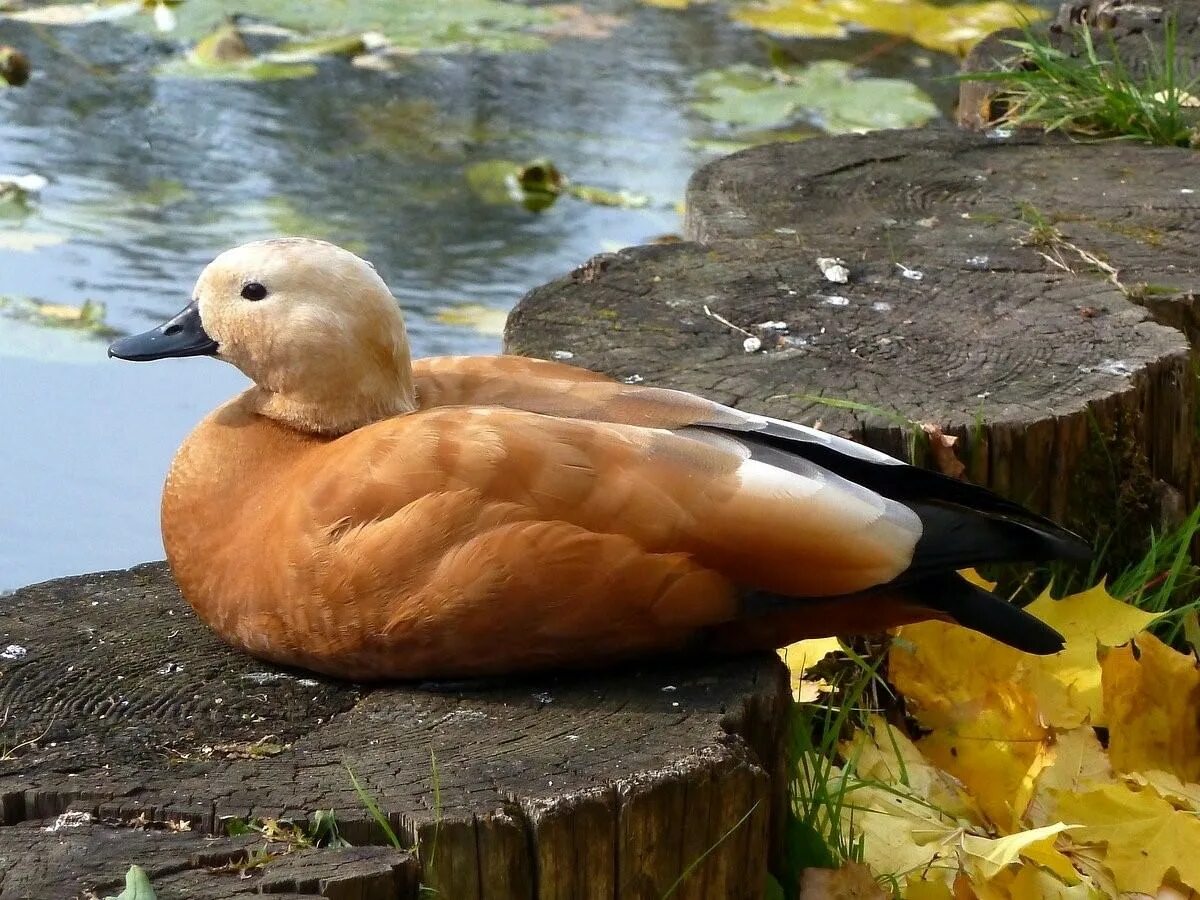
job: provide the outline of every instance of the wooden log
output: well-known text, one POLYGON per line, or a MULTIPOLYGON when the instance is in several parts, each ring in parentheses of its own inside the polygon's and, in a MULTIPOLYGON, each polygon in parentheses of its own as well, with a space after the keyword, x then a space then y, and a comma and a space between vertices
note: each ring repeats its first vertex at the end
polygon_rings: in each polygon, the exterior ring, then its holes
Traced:
POLYGON ((959 441, 954 448, 971 478, 1095 536, 1121 522, 1135 536, 1195 499, 1195 363, 1181 327, 1195 335, 1200 266, 1195 243, 1200 185, 1189 151, 1115 144, 1079 145, 1027 136, 1002 141, 950 129, 876 133, 761 146, 716 161, 695 173, 687 194, 687 244, 635 248, 597 258, 571 275, 528 293, 508 320, 506 349, 515 353, 564 359, 623 378, 691 390, 725 403, 834 430, 891 453, 923 460, 920 423, 931 423, 959 441), (817 261, 834 256, 844 261, 848 283, 829 281, 817 261))
POLYGON ((337 898, 415 898, 421 885, 446 898, 657 898, 710 849, 673 896, 759 899, 786 794, 782 732, 790 699, 785 671, 775 657, 635 666, 618 673, 552 676, 493 684, 363 687, 272 667, 225 648, 190 612, 162 564, 60 580, 19 590, 0 605, 0 895, 25 900, 117 893, 130 863, 146 867, 161 900, 234 897, 257 892, 337 898), (257 833, 228 837, 231 822, 284 819, 306 827, 320 810, 332 810, 348 849, 314 849, 286 829, 270 842, 257 833), (394 850, 353 785, 352 771, 402 844, 394 850))

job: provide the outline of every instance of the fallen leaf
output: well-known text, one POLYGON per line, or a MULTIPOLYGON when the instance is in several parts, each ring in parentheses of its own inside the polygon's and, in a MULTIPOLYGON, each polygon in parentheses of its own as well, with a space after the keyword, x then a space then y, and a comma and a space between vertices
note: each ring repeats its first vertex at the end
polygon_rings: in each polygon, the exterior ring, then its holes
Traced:
POLYGON ((770 0, 736 9, 733 19, 755 28, 786 37, 845 37, 850 25, 865 29, 907 38, 930 49, 964 56, 977 41, 1002 28, 1037 22, 1046 17, 1046 11, 1036 6, 999 0, 986 2, 940 4, 921 0, 770 0))
POLYGON ((1138 635, 1134 643, 1108 650, 1101 664, 1104 711, 1109 733, 1109 756, 1115 769, 1122 772, 1162 769, 1185 782, 1200 782, 1200 669, 1192 657, 1176 651, 1151 634, 1138 635))
POLYGON ((804 677, 808 670, 830 654, 841 650, 841 642, 835 637, 804 640, 792 644, 778 651, 779 656, 788 667, 793 697, 798 702, 812 702, 816 700, 825 682, 808 680, 804 677))
POLYGON ((939 425, 927 422, 921 424, 921 429, 928 439, 929 448, 935 465, 938 471, 952 478, 961 479, 966 471, 965 465, 960 461, 955 453, 954 448, 958 441, 958 437, 945 434, 939 425))
POLYGON ((1069 841, 1078 846, 1103 845, 1094 851, 1100 863, 1109 872, 1118 891, 1155 894, 1171 872, 1188 888, 1200 890, 1200 817, 1177 810, 1151 789, 1135 791, 1125 784, 1109 784, 1095 790, 1079 794, 1061 792, 1057 797, 1057 815, 1081 827, 1070 832, 1069 841))
POLYGON ((877 715, 872 715, 842 752, 845 757, 854 761, 855 772, 861 779, 895 786, 899 789, 929 802, 940 812, 955 819, 977 824, 982 824, 982 815, 974 799, 965 791, 961 782, 932 763, 907 736, 877 715))
POLYGON ((1091 726, 1084 726, 1056 734, 1047 765, 1037 776, 1033 796, 1025 814, 1033 825, 1046 825, 1056 818, 1055 797, 1062 792, 1079 793, 1112 781, 1114 772, 1105 751, 1091 726))
POLYGON ((964 869, 971 876, 973 881, 988 881, 994 878, 1005 868, 1015 863, 1027 852, 1044 853, 1046 841, 1053 841, 1054 837, 1071 827, 1061 822, 1042 827, 1018 832, 999 838, 990 838, 972 834, 964 834, 961 845, 964 869))
POLYGON ((470 327, 481 335, 492 336, 502 336, 507 318, 507 310, 489 307, 478 304, 463 304, 461 305, 443 308, 435 314, 436 320, 446 325, 470 327))
POLYGON ((1048 722, 1058 728, 1072 728, 1086 722, 1096 725, 1104 725, 1101 686, 1101 672, 1097 652, 1098 647, 1112 647, 1128 642, 1157 617, 1112 597, 1102 583, 1092 589, 1057 600, 1052 599, 1048 589, 1025 610, 1060 632, 1065 638, 1065 649, 1052 657, 1045 658, 1033 670, 1032 687, 1039 698, 1042 712, 1048 722))
POLYGON ((889 654, 889 678, 906 700, 906 708, 930 733, 916 742, 922 753, 965 785, 989 819, 1004 831, 1014 830, 1032 795, 1034 780, 1047 762, 1051 733, 1039 715, 1037 697, 1023 681, 1034 659, 972 630, 933 620, 900 628, 889 654))

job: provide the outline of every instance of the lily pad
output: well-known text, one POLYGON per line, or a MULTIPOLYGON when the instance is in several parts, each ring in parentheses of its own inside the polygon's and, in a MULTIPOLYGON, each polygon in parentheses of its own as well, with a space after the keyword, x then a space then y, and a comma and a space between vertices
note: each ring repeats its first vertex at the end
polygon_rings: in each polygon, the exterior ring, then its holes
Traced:
POLYGON ((536 213, 550 207, 562 192, 564 179, 553 163, 546 160, 536 160, 524 164, 508 160, 490 160, 473 164, 467 168, 466 177, 468 184, 478 197, 486 203, 499 205, 516 203, 536 213))
POLYGON ((113 3, 91 2, 50 4, 0 13, 0 17, 33 24, 53 26, 69 26, 121 20, 135 15, 143 11, 143 3, 139 0, 123 0, 123 2, 113 3))
POLYGON ((479 334, 486 336, 502 336, 508 314, 507 310, 489 307, 479 304, 463 304, 439 309, 435 315, 436 320, 444 325, 469 327, 479 334))
MULTIPOLYGON (((265 201, 259 213, 268 224, 272 233, 300 237, 308 237, 335 243, 359 255, 367 253, 367 247, 355 229, 335 220, 313 213, 302 211, 288 198, 280 196, 265 201)), ((247 215, 254 215, 251 210, 247 215)))
POLYGON ((706 73, 697 80, 696 89, 701 98, 692 104, 697 112, 710 119, 741 127, 760 129, 806 120, 831 133, 860 132, 877 129, 911 127, 923 124, 938 115, 938 108, 925 93, 911 83, 897 79, 852 76, 853 67, 842 61, 824 60, 803 68, 768 70, 746 65, 739 65, 706 73))
POLYGON ((34 298, 0 295, 0 314, 7 318, 45 327, 69 329, 101 338, 111 338, 123 333, 106 324, 106 305, 100 302, 87 300, 79 306, 53 303, 34 298))
POLYGON ((310 63, 281 61, 258 58, 252 53, 240 31, 233 24, 225 23, 200 40, 185 58, 173 60, 159 67, 158 72, 164 76, 232 80, 257 81, 284 80, 309 77, 317 73, 317 68, 310 63))
POLYGON ((975 43, 998 29, 1039 21, 1049 15, 1044 8, 1006 0, 959 3, 936 3, 923 0, 768 0, 737 8, 732 15, 737 22, 780 36, 800 38, 843 38, 852 27, 905 37, 934 51, 965 55, 975 43))
POLYGON ((594 186, 573 184, 567 186, 567 192, 577 199, 595 205, 625 208, 644 208, 650 204, 650 198, 645 195, 622 190, 611 190, 594 186))
POLYGON ((234 63, 210 65, 198 65, 189 60, 178 60, 166 63, 157 69, 158 74, 166 77, 189 78, 235 81, 270 81, 300 79, 310 77, 316 74, 318 70, 316 66, 309 63, 282 63, 259 59, 254 59, 243 63, 234 63))
MULTIPOLYGON (((178 19, 176 31, 184 39, 196 41, 215 30, 233 15, 266 22, 312 36, 381 33, 395 47, 414 52, 447 52, 476 50, 501 51, 537 50, 546 47, 546 39, 530 32, 530 28, 554 25, 554 15, 545 9, 497 0, 454 0, 447 2, 415 2, 411 0, 357 0, 353 3, 337 2, 300 3, 295 0, 187 0, 175 9, 178 19)), ((130 17, 124 21, 144 28, 145 17, 130 17)))
POLYGON ((367 42, 361 34, 335 36, 304 41, 289 41, 274 48, 265 58, 273 62, 284 63, 309 62, 330 57, 341 57, 350 58, 368 51, 367 42))
POLYGON ((13 47, 5 45, 0 45, 0 86, 8 85, 16 87, 22 86, 28 82, 31 72, 31 65, 27 56, 19 50, 13 47))

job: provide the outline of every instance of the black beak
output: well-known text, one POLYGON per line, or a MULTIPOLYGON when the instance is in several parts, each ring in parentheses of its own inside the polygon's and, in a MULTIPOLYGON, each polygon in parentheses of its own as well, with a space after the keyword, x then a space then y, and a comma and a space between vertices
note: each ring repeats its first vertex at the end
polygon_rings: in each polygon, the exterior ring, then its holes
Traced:
POLYGON ((133 361, 148 361, 176 357, 211 356, 216 354, 219 345, 204 331, 197 302, 193 301, 176 315, 162 325, 143 333, 118 339, 109 346, 108 356, 133 361))

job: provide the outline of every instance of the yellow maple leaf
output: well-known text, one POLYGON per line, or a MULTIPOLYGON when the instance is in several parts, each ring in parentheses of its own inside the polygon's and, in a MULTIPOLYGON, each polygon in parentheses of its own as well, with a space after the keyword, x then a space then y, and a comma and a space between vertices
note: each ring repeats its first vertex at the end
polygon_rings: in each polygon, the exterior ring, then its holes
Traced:
POLYGON ((991 880, 1007 867, 1017 862, 1020 857, 1030 852, 1047 857, 1045 841, 1053 842, 1055 836, 1071 827, 1061 822, 1042 827, 1023 831, 999 838, 989 838, 971 834, 964 835, 961 842, 963 868, 971 878, 973 883, 991 880))
POLYGON ((1057 815, 1081 827, 1070 832, 1069 841, 1084 848, 1092 845, 1091 852, 1110 874, 1116 891, 1155 894, 1171 875, 1192 890, 1200 889, 1200 817, 1178 810, 1151 789, 1135 791, 1125 784, 1112 783, 1085 793, 1060 792, 1057 797, 1057 815))
POLYGON ((1056 818, 1056 795, 1063 792, 1076 793, 1113 781, 1113 772, 1107 756, 1093 728, 1085 726, 1056 734, 1048 762, 1036 779, 1033 796, 1025 815, 1034 826, 1047 824, 1056 818))
POLYGON ((1178 652, 1150 634, 1143 634, 1132 644, 1110 650, 1102 661, 1103 704, 1109 731, 1109 756, 1115 769, 1123 772, 1156 769, 1171 773, 1183 781, 1200 782, 1200 668, 1191 656, 1178 652))
POLYGON ((905 37, 932 50, 963 55, 982 38, 999 29, 1045 18, 1046 12, 1038 7, 1001 0, 944 5, 920 0, 769 0, 737 10, 733 19, 755 28, 790 37, 844 37, 847 32, 846 25, 855 25, 868 30, 905 37))
POLYGON ((939 622, 926 622, 900 629, 889 656, 889 676, 920 725, 931 733, 916 743, 925 756, 965 785, 990 821, 1006 832, 1014 830, 1032 794, 1034 779, 1045 763, 1052 731, 1039 719, 1038 700, 1024 681, 1033 658, 968 629, 939 622))
POLYGON ((931 763, 905 734, 885 721, 882 716, 874 715, 869 718, 865 730, 858 731, 851 742, 843 749, 843 756, 854 761, 855 769, 860 779, 894 786, 906 793, 924 799, 944 815, 982 825, 982 815, 977 805, 956 778, 931 763))
POLYGON ((793 697, 798 702, 814 702, 825 683, 818 681, 809 680, 804 677, 808 670, 823 659, 830 653, 839 651, 841 647, 840 641, 835 637, 801 640, 779 650, 778 654, 788 667, 793 697))
POLYGON ((1121 779, 1136 789, 1150 787, 1179 810, 1200 813, 1200 783, 1185 783, 1173 774, 1157 770, 1150 770, 1143 772, 1125 773, 1121 779))
POLYGON ((1089 590, 1056 600, 1051 597, 1048 590, 1027 607, 1027 611, 1060 632, 1066 640, 1065 649, 1055 656, 1041 659, 1031 669, 1031 686, 1038 697, 1045 720, 1057 728, 1072 728, 1086 722, 1096 725, 1104 725, 1098 647, 1113 647, 1126 643, 1145 628, 1156 616, 1112 597, 1102 583, 1089 590))

